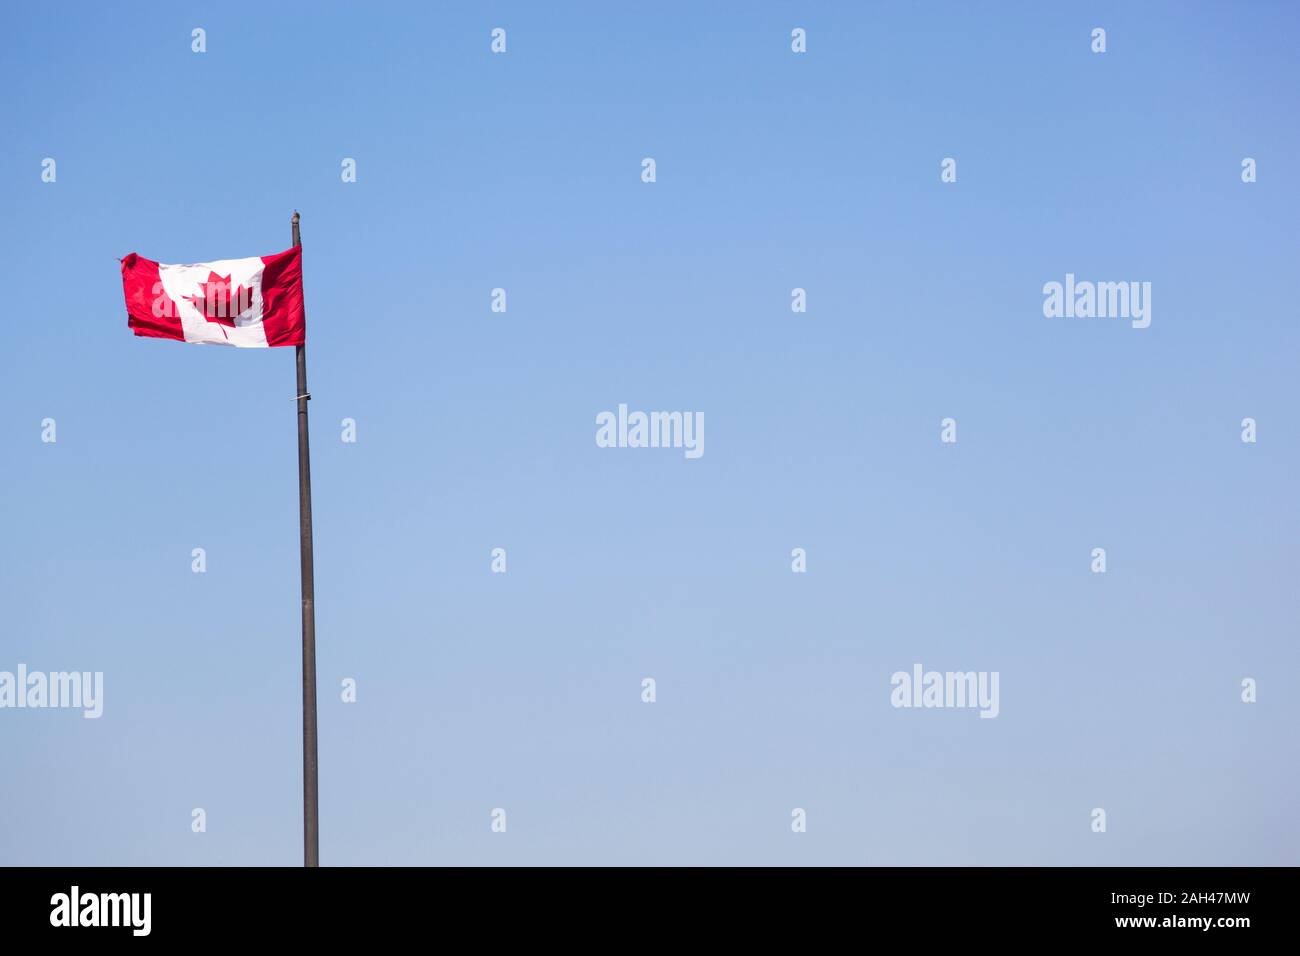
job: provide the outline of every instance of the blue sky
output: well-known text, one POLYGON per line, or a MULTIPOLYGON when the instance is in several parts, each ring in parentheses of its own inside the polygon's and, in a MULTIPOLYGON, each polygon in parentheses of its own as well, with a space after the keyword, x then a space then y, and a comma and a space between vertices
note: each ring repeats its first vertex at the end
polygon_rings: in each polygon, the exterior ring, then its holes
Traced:
POLYGON ((169 263, 271 254, 289 246, 289 213, 301 210, 310 365, 320 686, 321 856, 323 864, 691 863, 1293 864, 1297 862, 1297 418, 1297 12, 1292 4, 771 4, 148 4, 13 8, 0 32, 0 205, 10 333, 0 364, 0 669, 104 671, 104 716, 88 721, 72 710, 0 710, 0 862, 23 864, 293 864, 302 860, 296 463, 293 352, 203 348, 130 336, 116 259, 131 251, 169 263), (919 662, 929 669, 1000 672, 1001 714, 891 708, 889 675, 919 662), (707 452, 597 448, 594 416, 619 406, 704 412, 707 452), (1152 283, 1152 324, 1044 317, 1042 286, 1065 277, 1152 283), (507 54, 489 52, 492 28, 507 29, 507 54), (494 547, 507 548, 508 573, 489 572, 494 547), (942 158, 958 160, 958 182, 940 183, 942 158), (807 29, 808 53, 790 52, 792 28, 807 29), (957 444, 939 442, 944 417, 957 419, 957 444), (1107 549, 1107 573, 1090 573, 1092 548, 1107 549), (808 573, 791 573, 793 547, 807 549, 808 573), (1258 680, 1258 703, 1239 700, 1244 677, 1258 680), (1107 810, 1107 833, 1090 831, 1091 808, 1107 810), (791 313, 793 287, 807 289, 808 312, 791 313), (1240 441, 1242 418, 1258 421, 1258 442, 1240 441), (808 832, 791 833, 793 807, 807 810, 808 832), (357 680, 357 703, 338 699, 342 679, 357 680), (1258 182, 1241 182, 1242 158, 1257 160, 1258 182), (507 289, 508 312, 489 311, 495 287, 507 289), (341 419, 356 419, 357 443, 340 441, 341 419), (193 28, 207 30, 207 53, 190 52, 193 28), (642 678, 657 680, 657 702, 641 703, 642 678), (207 573, 190 572, 194 547, 207 550, 207 573), (488 827, 495 807, 509 813, 505 835, 488 827), (342 159, 356 159, 357 183, 340 181, 342 159), (57 443, 41 442, 42 419, 57 420, 57 443))

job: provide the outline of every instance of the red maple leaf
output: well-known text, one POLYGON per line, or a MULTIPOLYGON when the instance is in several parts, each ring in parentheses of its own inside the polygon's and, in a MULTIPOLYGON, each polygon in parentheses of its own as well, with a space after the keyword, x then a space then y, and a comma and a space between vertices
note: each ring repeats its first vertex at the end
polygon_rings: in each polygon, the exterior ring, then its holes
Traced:
POLYGON ((208 281, 199 285, 200 295, 184 297, 193 303, 207 321, 231 328, 235 327, 235 318, 250 308, 252 303, 252 291, 241 286, 232 287, 231 276, 221 277, 211 270, 208 281))

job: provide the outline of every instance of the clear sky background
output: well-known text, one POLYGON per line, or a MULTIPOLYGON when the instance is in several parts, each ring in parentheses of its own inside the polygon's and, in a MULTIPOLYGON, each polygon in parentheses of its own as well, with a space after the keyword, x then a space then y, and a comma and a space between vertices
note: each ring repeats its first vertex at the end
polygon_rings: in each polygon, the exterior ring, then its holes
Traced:
POLYGON ((11 864, 300 864, 301 856, 300 644, 293 350, 240 351, 134 338, 127 329, 117 258, 133 251, 168 263, 263 255, 288 248, 291 210, 302 211, 311 394, 320 692, 321 861, 326 864, 688 863, 1297 864, 1297 806, 1298 298, 1300 11, 1288 3, 738 3, 22 4, 6 8, 0 33, 0 260, 9 304, 0 380, 0 669, 104 671, 105 712, 0 710, 0 862, 11 864), (927 669, 1000 671, 1001 714, 891 708, 889 676, 920 661, 927 669), (704 412, 706 454, 596 447, 595 414, 618 406, 704 412), (1065 277, 1152 282, 1152 323, 1044 318, 1042 285, 1065 277), (958 183, 940 183, 942 158, 958 159, 958 183), (808 53, 790 52, 791 28, 807 28, 808 53), (508 53, 491 55, 489 32, 507 29, 508 53), (939 442, 942 418, 958 420, 958 443, 939 442), (808 313, 791 313, 791 288, 807 288, 808 313), (490 573, 492 548, 507 548, 508 573, 490 573), (1107 548, 1108 573, 1090 573, 1092 548, 1107 548), (807 549, 808 573, 790 572, 793 547, 807 549), (1257 159, 1258 183, 1241 183, 1242 158, 1257 159), (508 312, 489 311, 492 288, 507 289, 508 312), (1258 443, 1239 440, 1245 416, 1258 420, 1258 443), (1258 680, 1258 703, 1241 703, 1244 677, 1258 680), (791 833, 793 807, 807 810, 808 833, 791 833), (1091 808, 1107 810, 1107 833, 1090 831, 1091 808), (194 547, 207 549, 207 574, 190 572, 194 547), (1108 30, 1106 54, 1089 50, 1095 26, 1108 30), (207 53, 191 53, 192 28, 207 30, 207 53), (657 680, 657 703, 641 703, 642 678, 657 680), (640 181, 642 158, 657 160, 657 183, 640 181), (342 418, 357 420, 357 443, 340 441, 342 418), (40 442, 45 417, 57 419, 57 444, 40 442), (343 158, 357 160, 357 183, 340 182, 343 158), (43 158, 57 159, 57 183, 41 182, 43 158), (507 833, 490 832, 495 807, 508 811, 507 833), (344 678, 357 680, 358 702, 339 700, 344 678))

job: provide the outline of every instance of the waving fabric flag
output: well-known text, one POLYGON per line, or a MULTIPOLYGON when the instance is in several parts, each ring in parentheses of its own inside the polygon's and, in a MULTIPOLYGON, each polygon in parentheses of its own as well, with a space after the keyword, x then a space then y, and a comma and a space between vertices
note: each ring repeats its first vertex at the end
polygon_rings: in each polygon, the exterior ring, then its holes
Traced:
POLYGON ((138 336, 168 338, 192 343, 252 347, 295 346, 305 344, 305 323, 302 292, 301 247, 294 247, 277 255, 180 265, 162 264, 131 253, 120 262, 130 329, 138 336))
POLYGON ((180 265, 161 264, 131 253, 120 261, 129 328, 138 336, 247 348, 295 346, 295 393, 298 445, 300 566, 302 627, 302 689, 304 866, 319 866, 319 819, 314 575, 308 409, 304 307, 302 283, 300 217, 296 210, 291 217, 292 248, 277 255, 180 265))

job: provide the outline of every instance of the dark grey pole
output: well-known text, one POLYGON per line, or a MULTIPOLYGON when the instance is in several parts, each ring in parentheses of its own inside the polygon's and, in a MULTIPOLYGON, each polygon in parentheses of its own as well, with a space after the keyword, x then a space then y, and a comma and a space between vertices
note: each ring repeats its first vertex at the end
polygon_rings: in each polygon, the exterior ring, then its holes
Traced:
MULTIPOLYGON (((304 844, 304 866, 316 868, 319 864, 317 718, 314 597, 314 574, 308 414, 309 393, 307 387, 305 345, 297 345, 296 349, 298 442, 302 621, 303 742, 304 844)), ((291 217, 293 247, 301 246, 299 213, 295 211, 291 217)))

